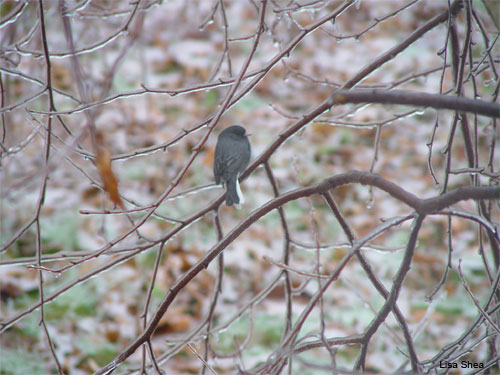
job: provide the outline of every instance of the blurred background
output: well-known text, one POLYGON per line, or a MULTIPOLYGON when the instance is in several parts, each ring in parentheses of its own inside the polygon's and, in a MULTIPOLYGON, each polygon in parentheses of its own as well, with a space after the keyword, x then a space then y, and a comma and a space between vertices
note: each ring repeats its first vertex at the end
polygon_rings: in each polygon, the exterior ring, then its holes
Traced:
MULTIPOLYGON (((213 182, 212 160, 217 136, 227 125, 242 124, 252 135, 253 160, 262 155, 281 133, 324 101, 337 88, 449 6, 446 0, 286 1, 267 1, 260 43, 253 49, 260 23, 261 1, 67 1, 45 0, 0 2, 1 153, 0 166, 0 317, 0 374, 88 374, 111 362, 142 331, 145 306, 149 318, 172 285, 219 241, 213 209, 189 221, 222 196, 223 190, 213 182), (250 55, 250 61, 231 104, 212 128, 206 126, 218 112, 250 55), (126 213, 112 201, 102 179, 114 176, 126 213), (96 165, 96 145, 109 152, 112 170, 102 171, 96 165)), ((277 210, 256 221, 225 249, 222 269, 214 262, 183 289, 161 320, 151 341, 159 365, 168 374, 233 373, 265 363, 318 289, 318 273, 327 276, 352 247, 323 197, 315 195, 283 205, 290 238, 286 238, 277 210), (211 322, 210 341, 206 341, 207 319, 211 322), (283 273, 286 256, 288 286, 283 273)), ((375 172, 421 198, 438 196, 447 177, 448 190, 470 184, 472 174, 476 185, 499 185, 498 120, 468 114, 476 153, 476 170, 470 171, 461 131, 447 150, 455 113, 415 107, 373 104, 336 106, 307 124, 277 148, 268 161, 281 193, 313 184, 340 173, 356 170, 375 172), (451 169, 446 171, 446 150, 450 153, 451 169)), ((448 357, 438 357, 441 349, 459 338, 479 315, 459 276, 458 265, 476 298, 483 304, 490 294, 496 269, 486 234, 472 220, 435 215, 424 220, 410 272, 399 295, 398 305, 410 330, 418 357, 429 369, 448 357)), ((398 89, 430 93, 454 93, 452 40, 447 21, 425 33, 393 59, 371 71, 356 87, 398 89)), ((354 258, 323 296, 323 306, 317 305, 301 326, 300 342, 362 334, 385 302, 354 258)), ((459 46, 467 52, 461 82, 466 97, 497 101, 499 86, 498 63, 498 29, 482 1, 474 1, 454 19, 459 46)), ((410 208, 381 191, 353 183, 331 192, 357 239, 371 233, 384 222, 413 212, 410 208)), ((391 314, 370 341, 365 368, 375 374, 410 370, 401 326, 391 314)), ((406 221, 385 231, 361 248, 376 275, 389 290, 404 254, 411 222, 406 221)), ((294 354, 283 372, 306 374, 331 373, 332 365, 351 372, 360 352, 360 345, 337 345, 328 350, 321 347, 294 354)), ((247 202, 239 210, 221 205, 217 215, 224 235, 274 196, 273 188, 261 164, 241 184, 247 202)), ((491 358, 488 326, 484 323, 464 342, 462 359, 484 364, 491 358)), ((139 373, 145 357, 147 373, 153 373, 150 358, 140 349, 114 372, 118 374, 139 373)), ((492 225, 499 225, 499 201, 487 203, 492 225)), ((455 209, 478 214, 474 200, 458 203, 455 209)))

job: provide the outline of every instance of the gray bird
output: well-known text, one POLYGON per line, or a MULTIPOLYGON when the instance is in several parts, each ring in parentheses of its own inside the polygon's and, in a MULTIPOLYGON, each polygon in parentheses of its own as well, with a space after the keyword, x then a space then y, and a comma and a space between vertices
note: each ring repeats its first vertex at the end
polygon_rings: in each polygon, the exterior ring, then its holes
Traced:
POLYGON ((244 171, 249 163, 251 155, 251 148, 245 128, 239 125, 234 125, 224 129, 220 134, 216 146, 214 158, 214 175, 216 184, 222 183, 226 189, 226 205, 229 206, 236 204, 243 203, 243 197, 239 185, 238 178, 244 171))

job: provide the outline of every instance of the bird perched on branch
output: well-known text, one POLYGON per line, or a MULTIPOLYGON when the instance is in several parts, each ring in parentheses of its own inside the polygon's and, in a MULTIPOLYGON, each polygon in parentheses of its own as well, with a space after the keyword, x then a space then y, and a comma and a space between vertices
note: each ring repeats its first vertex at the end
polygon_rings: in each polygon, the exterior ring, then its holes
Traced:
POLYGON ((244 202, 243 196, 240 189, 238 178, 244 171, 248 165, 251 155, 251 148, 245 128, 239 125, 234 125, 224 129, 220 134, 216 146, 214 158, 214 175, 216 184, 222 183, 226 189, 226 205, 230 206, 234 204, 239 204, 244 202))

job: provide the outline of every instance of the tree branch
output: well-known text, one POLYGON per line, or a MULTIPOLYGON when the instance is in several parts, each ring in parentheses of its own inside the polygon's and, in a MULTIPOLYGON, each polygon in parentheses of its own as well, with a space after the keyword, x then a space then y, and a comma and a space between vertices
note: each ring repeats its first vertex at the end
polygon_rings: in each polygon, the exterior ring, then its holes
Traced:
POLYGON ((97 371, 95 375, 109 374, 121 363, 134 353, 137 348, 150 339, 160 320, 181 290, 202 271, 230 244, 254 223, 267 214, 289 202, 316 194, 325 194, 328 190, 351 183, 359 183, 377 187, 385 191, 395 198, 402 201, 416 210, 421 217, 439 210, 461 200, 474 199, 500 199, 500 186, 492 187, 468 187, 460 188, 430 199, 420 199, 397 185, 377 175, 358 171, 352 171, 331 177, 321 182, 310 186, 297 189, 276 197, 255 210, 244 220, 208 251, 206 255, 201 259, 173 284, 149 322, 147 328, 121 353, 109 364, 97 371))
POLYGON ((416 106, 431 107, 437 109, 446 109, 464 112, 470 112, 494 118, 500 118, 500 105, 496 103, 491 103, 481 100, 452 96, 413 92, 401 90, 365 89, 354 89, 350 90, 339 90, 333 93, 330 99, 330 105, 352 103, 369 103, 396 104, 416 106))

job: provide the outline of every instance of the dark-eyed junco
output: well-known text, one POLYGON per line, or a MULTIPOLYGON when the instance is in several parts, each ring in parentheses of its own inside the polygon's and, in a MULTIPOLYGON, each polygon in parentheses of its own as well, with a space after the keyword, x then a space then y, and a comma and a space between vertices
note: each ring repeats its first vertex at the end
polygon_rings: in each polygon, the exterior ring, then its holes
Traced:
POLYGON ((226 189, 226 205, 229 206, 236 204, 243 203, 243 197, 239 185, 238 178, 244 171, 248 165, 251 155, 251 148, 245 128, 239 125, 234 125, 224 129, 220 134, 216 146, 214 158, 214 174, 216 185, 222 182, 226 189))

